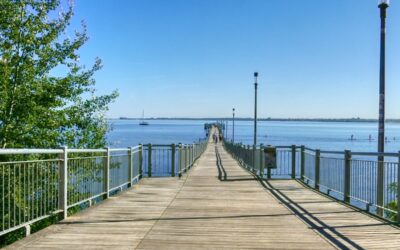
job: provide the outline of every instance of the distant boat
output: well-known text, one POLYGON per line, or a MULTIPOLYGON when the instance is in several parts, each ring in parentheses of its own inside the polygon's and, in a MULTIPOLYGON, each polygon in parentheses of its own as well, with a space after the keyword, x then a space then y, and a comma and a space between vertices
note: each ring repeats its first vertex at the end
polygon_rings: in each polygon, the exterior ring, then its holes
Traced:
POLYGON ((144 120, 144 109, 142 113, 142 118, 140 122, 139 121, 139 125, 144 125, 145 126, 150 124, 144 120))

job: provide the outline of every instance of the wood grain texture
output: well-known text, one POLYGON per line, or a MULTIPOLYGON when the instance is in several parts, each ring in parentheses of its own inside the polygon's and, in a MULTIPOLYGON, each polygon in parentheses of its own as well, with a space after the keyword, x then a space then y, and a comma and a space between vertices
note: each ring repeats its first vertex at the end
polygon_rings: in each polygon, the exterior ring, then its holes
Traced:
POLYGON ((173 201, 163 214, 162 219, 157 222, 138 246, 138 249, 249 249, 334 249, 331 245, 300 220, 284 206, 279 203, 253 176, 240 167, 226 152, 221 145, 215 146, 211 144, 199 161, 199 165, 191 171, 182 188, 173 201), (222 173, 226 172, 226 178, 218 178, 219 174, 216 154, 219 154, 221 159, 220 168, 222 173))
POLYGON ((275 194, 279 201, 288 206, 291 210, 305 221, 313 229, 327 239, 338 248, 361 249, 400 249, 400 230, 384 221, 358 211, 353 208, 343 205, 328 197, 323 196, 313 190, 306 188, 300 183, 296 181, 276 180, 264 181, 268 190, 275 194))

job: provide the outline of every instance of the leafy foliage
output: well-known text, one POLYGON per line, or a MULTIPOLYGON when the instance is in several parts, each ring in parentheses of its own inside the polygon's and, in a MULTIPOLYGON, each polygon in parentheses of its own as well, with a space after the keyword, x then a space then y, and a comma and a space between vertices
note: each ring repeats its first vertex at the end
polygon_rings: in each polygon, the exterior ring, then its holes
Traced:
POLYGON ((74 38, 69 38, 66 31, 73 15, 73 8, 71 3, 67 10, 56 13, 62 6, 58 0, 0 0, 0 97, 0 147, 5 148, 29 147, 44 148, 51 148, 60 146, 97 148, 105 146, 105 135, 108 129, 104 114, 109 105, 117 96, 116 92, 102 96, 96 96, 94 87, 95 83, 92 75, 101 68, 101 60, 97 59, 92 67, 88 69, 80 65, 78 51, 88 39, 85 25, 83 23, 81 32, 75 32, 74 38), (62 74, 55 75, 55 71, 62 74))
MULTIPOLYGON (((79 63, 79 50, 88 39, 86 26, 82 23, 82 30, 77 32, 70 39, 67 29, 73 15, 73 5, 69 4, 64 12, 62 3, 58 0, 0 0, 0 148, 56 148, 63 145, 76 148, 100 148, 106 145, 105 135, 109 128, 105 116, 108 106, 117 96, 117 92, 101 96, 96 95, 94 75, 101 67, 101 60, 97 58, 91 67, 87 68, 79 63)), ((45 161, 33 168, 25 164, 1 165, 0 186, 1 191, 5 196, 0 210, 8 224, 0 223, 0 228, 5 229, 39 215, 53 211, 57 204, 57 179, 49 179, 58 168, 45 161), (24 190, 19 187, 24 186, 28 178, 32 188, 24 190), (53 202, 44 202, 45 199, 53 202)), ((0 238, 0 246, 10 243, 23 236, 23 228, 0 238)), ((39 160, 34 156, 15 156, 9 157, 1 156, 1 161, 39 160)), ((33 232, 59 219, 52 217, 42 221, 35 222, 32 226, 33 232)))
MULTIPOLYGON (((393 200, 389 202, 385 205, 385 207, 393 211, 397 211, 398 204, 397 203, 397 195, 396 196, 396 200, 393 200)), ((386 218, 392 221, 396 221, 397 219, 397 213, 392 212, 390 211, 386 211, 385 214, 386 218)), ((389 192, 397 194, 397 191, 398 183, 396 182, 392 182, 394 183, 390 183, 388 187, 389 192)))

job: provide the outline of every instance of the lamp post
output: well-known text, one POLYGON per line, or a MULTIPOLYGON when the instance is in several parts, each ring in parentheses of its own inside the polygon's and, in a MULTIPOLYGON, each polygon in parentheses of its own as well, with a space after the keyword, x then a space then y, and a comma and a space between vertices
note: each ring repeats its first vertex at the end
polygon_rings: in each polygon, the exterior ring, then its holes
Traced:
POLYGON ((232 126, 233 126, 232 131, 232 143, 234 143, 234 139, 235 127, 234 128, 235 124, 234 121, 235 123, 235 108, 233 108, 232 111, 233 111, 232 126))
MULTIPOLYGON (((386 10, 389 6, 389 0, 379 0, 380 18, 381 22, 380 31, 380 67, 379 90, 379 112, 378 145, 378 153, 384 153, 385 133, 385 48, 386 18, 386 10)), ((384 189, 384 156, 379 154, 378 159, 377 187, 377 206, 383 207, 384 199, 383 195, 384 189)), ((383 209, 378 207, 377 211, 378 215, 383 215, 383 209)))
POLYGON ((254 83, 255 91, 254 108, 254 133, 253 150, 253 167, 255 167, 256 161, 256 154, 257 136, 257 95, 258 81, 257 83, 258 77, 258 72, 254 72, 254 83))

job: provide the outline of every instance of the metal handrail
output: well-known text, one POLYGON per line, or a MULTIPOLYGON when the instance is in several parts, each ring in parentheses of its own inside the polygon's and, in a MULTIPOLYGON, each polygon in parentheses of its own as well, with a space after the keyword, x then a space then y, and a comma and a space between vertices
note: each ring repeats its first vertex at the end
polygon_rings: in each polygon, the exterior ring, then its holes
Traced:
POLYGON ((83 208, 91 205, 93 201, 98 202, 107 198, 118 192, 131 187, 143 177, 162 176, 180 176, 191 168, 195 162, 206 149, 207 141, 203 140, 192 144, 148 144, 125 148, 81 149, 72 148, 52 149, 0 149, 0 153, 3 157, 3 161, 0 161, 0 221, 0 236, 18 229, 25 227, 28 235, 30 224, 60 213, 62 218, 66 218, 70 210, 74 208, 83 208))
POLYGON ((298 179, 313 188, 345 202, 353 206, 364 209, 368 212, 384 219, 400 223, 400 152, 378 153, 380 152, 353 152, 349 150, 338 151, 314 149, 303 146, 277 146, 277 165, 274 169, 263 167, 263 155, 260 160, 254 158, 252 154, 255 150, 262 155, 262 145, 255 148, 237 143, 224 142, 225 149, 244 167, 261 177, 274 178, 287 178, 298 179), (389 159, 382 161, 377 160, 378 156, 383 156, 389 159), (382 175, 378 174, 379 168, 382 175))
POLYGON ((0 149, 0 155, 6 155, 25 154, 59 154, 63 152, 63 150, 61 149, 0 149))

